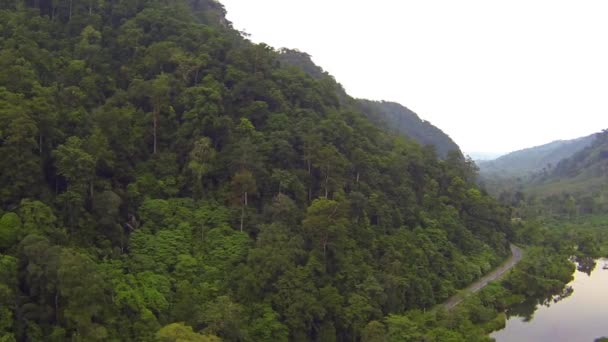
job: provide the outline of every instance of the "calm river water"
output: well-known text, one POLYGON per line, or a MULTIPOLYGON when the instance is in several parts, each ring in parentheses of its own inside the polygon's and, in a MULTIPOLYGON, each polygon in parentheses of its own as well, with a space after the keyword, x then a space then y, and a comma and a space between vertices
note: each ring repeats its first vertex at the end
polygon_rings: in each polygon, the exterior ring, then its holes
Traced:
POLYGON ((573 291, 570 295, 556 302, 550 301, 549 307, 541 304, 537 305, 530 303, 524 304, 510 312, 511 316, 507 321, 504 329, 495 332, 490 335, 498 342, 526 342, 530 341, 573 342, 592 342, 596 339, 603 336, 608 337, 608 290, 608 269, 604 269, 604 265, 608 266, 608 259, 597 259, 595 268, 589 274, 579 271, 575 271, 574 280, 568 285, 572 287, 573 291))

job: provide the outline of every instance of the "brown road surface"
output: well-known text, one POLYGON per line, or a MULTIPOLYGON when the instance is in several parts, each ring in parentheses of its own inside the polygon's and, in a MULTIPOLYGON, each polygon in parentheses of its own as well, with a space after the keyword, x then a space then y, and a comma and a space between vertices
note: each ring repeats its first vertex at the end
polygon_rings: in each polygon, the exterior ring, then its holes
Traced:
POLYGON ((488 283, 501 277, 506 272, 515 266, 522 258, 522 250, 515 245, 511 244, 510 246, 512 255, 505 263, 488 274, 484 276, 459 293, 448 299, 443 305, 447 310, 451 310, 465 299, 467 294, 476 292, 485 287, 488 283))

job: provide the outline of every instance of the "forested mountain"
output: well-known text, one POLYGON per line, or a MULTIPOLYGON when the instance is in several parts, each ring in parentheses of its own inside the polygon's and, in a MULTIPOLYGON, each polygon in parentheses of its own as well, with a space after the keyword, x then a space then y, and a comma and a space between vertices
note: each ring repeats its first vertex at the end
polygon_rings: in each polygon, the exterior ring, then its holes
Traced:
POLYGON ((608 128, 599 133, 593 135, 594 138, 591 144, 590 144, 570 157, 560 161, 550 172, 549 179, 570 178, 575 178, 581 176, 587 178, 608 177, 608 128))
POLYGON ((460 154, 461 152, 457 144, 446 134, 441 130, 427 121, 423 120, 415 113, 409 109, 397 103, 382 101, 382 102, 365 100, 358 100, 358 105, 361 110, 371 121, 384 126, 388 129, 404 135, 423 145, 427 145, 434 146, 440 158, 446 158, 450 151, 455 151, 460 154))
POLYGON ((544 169, 548 170, 554 167, 562 160, 569 157, 588 146, 592 143, 596 136, 596 133, 591 135, 571 140, 559 140, 543 145, 512 152, 493 160, 487 160, 477 161, 480 170, 480 174, 484 177, 517 177, 528 176, 544 169))
MULTIPOLYGON (((374 123, 382 128, 405 136, 417 142, 422 145, 427 145, 434 146, 439 157, 445 159, 450 151, 455 151, 461 153, 457 144, 446 134, 438 128, 427 121, 421 119, 417 114, 405 107, 397 103, 384 101, 374 101, 362 99, 352 99, 347 95, 342 87, 337 87, 337 94, 343 106, 349 107, 361 112, 374 123)), ((280 49, 279 60, 286 65, 293 65, 299 67, 309 75, 316 79, 320 79, 324 77, 329 77, 330 75, 312 61, 310 55, 297 50, 285 49, 280 49)))
POLYGON ((608 211, 608 129, 597 134, 592 143, 568 158, 561 160, 553 169, 535 174, 530 183, 529 193, 540 198, 545 198, 545 202, 552 205, 554 211, 573 213, 600 213, 608 211))
POLYGON ((512 235, 509 210, 475 187, 475 166, 455 152, 440 161, 434 150, 378 128, 362 111, 341 102, 338 84, 329 76, 314 78, 298 67, 281 64, 279 51, 262 44, 252 44, 230 27, 221 5, 213 0, 175 1, 133 0, 87 2, 83 1, 3 1, 0 5, 0 341, 219 341, 343 341, 372 340, 403 341, 406 335, 433 340, 473 341, 484 332, 465 319, 447 321, 433 331, 400 315, 409 310, 430 308, 498 263, 508 254, 508 240, 512 235))
MULTIPOLYGON (((295 49, 281 48, 279 52, 278 60, 285 66, 295 66, 301 69, 308 75, 315 79, 321 79, 327 77, 331 77, 323 68, 315 64, 312 60, 311 56, 304 52, 295 49)), ((346 93, 342 87, 338 87, 337 91, 340 97, 346 99, 346 93)))
POLYGON ((554 165, 545 167, 540 171, 518 178, 501 178, 489 176, 485 177, 484 181, 490 190, 498 195, 500 200, 508 204, 537 215, 541 213, 551 216, 570 216, 574 215, 603 213, 608 211, 608 130, 583 138, 591 141, 587 145, 569 157, 561 160, 554 165))

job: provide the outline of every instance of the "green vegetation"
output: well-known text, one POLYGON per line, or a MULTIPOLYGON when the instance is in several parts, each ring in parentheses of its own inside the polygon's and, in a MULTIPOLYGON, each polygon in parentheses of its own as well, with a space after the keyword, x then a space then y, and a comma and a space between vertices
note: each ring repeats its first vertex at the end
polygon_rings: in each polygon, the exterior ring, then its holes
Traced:
MULTIPOLYGON (((574 266, 569 257, 575 253, 574 240, 563 240, 562 230, 552 231, 545 226, 541 226, 544 234, 536 235, 536 241, 527 241, 528 246, 521 262, 501 280, 490 284, 478 292, 470 295, 464 301, 449 312, 442 306, 437 306, 432 310, 424 311, 414 310, 402 315, 391 315, 385 321, 388 325, 388 341, 393 337, 395 341, 491 341, 487 334, 504 327, 507 316, 518 315, 530 320, 537 305, 561 300, 572 293, 567 285, 573 278, 574 266), (389 335, 392 330, 400 335, 389 335)), ((518 233, 525 236, 538 230, 540 226, 533 224, 519 224, 518 233)), ((582 251, 575 252, 582 257, 589 256, 582 251)))
MULTIPOLYGON (((517 229, 517 239, 521 245, 527 244, 523 259, 500 282, 493 282, 475 294, 469 295, 467 299, 453 310, 447 313, 440 309, 427 313, 426 328, 450 330, 454 337, 453 341, 460 341, 462 337, 456 334, 461 331, 466 331, 465 336, 471 340, 483 340, 483 336, 504 327, 507 316, 518 315, 530 320, 537 305, 558 301, 569 296, 572 292, 570 288, 566 286, 573 278, 575 266, 569 258, 575 254, 581 257, 592 257, 583 250, 575 251, 577 240, 564 239, 566 232, 560 229, 553 230, 544 225, 524 223, 519 223, 517 229), (529 236, 535 237, 530 241, 529 236)), ((586 240, 580 238, 578 242, 586 240)))
POLYGON ((568 158, 562 160, 547 172, 537 174, 532 178, 533 186, 530 193, 539 196, 549 196, 556 197, 562 195, 571 195, 576 199, 577 214, 590 214, 608 211, 608 201, 606 197, 608 193, 608 129, 596 135, 596 137, 590 145, 568 158))
POLYGON ((515 228, 517 236, 525 234, 530 240, 538 240, 541 235, 551 234, 555 236, 556 244, 562 240, 561 244, 571 243, 573 247, 571 255, 579 257, 589 257, 593 258, 604 257, 608 257, 608 215, 604 214, 592 215, 579 216, 570 218, 548 219, 543 222, 537 221, 527 226, 531 227, 524 234, 518 224, 515 228))
MULTIPOLYGON (((607 165, 608 131, 604 130, 575 152, 570 151, 570 156, 525 177, 508 179, 486 174, 484 182, 491 192, 496 192, 500 201, 513 208, 514 241, 528 245, 525 258, 501 284, 510 293, 526 301, 509 307, 506 314, 522 316, 526 320, 532 319, 535 308, 539 305, 558 301, 572 294, 572 289, 565 285, 571 280, 575 264, 570 261, 575 260, 579 271, 590 274, 596 266, 595 258, 608 255, 608 207, 605 199, 608 194, 606 169, 607 165)), ((525 156, 514 154, 509 156, 516 161, 515 166, 525 163, 525 156)), ((537 148, 523 151, 529 153, 536 152, 543 154, 537 148)), ((488 165, 481 164, 482 169, 488 165)))
POLYGON ((422 145, 434 146, 439 156, 444 158, 452 151, 460 151, 458 145, 446 134, 438 128, 427 121, 420 119, 417 114, 405 107, 397 103, 382 101, 381 102, 365 100, 358 100, 358 105, 361 110, 371 121, 384 126, 388 129, 404 135, 413 139, 422 145))
POLYGON ((561 161, 571 156, 592 144, 597 135, 595 134, 571 140, 560 140, 539 146, 528 148, 510 153, 493 160, 479 161, 480 173, 484 179, 493 180, 498 178, 503 180, 520 178, 524 178, 536 173, 546 173, 554 167, 561 161))
MULTIPOLYGON (((223 6, 212 0, 163 2, 153 0, 84 2, 72 1, 0 2, 0 324, 1 341, 244 341, 343 341, 472 340, 486 331, 465 318, 437 318, 446 324, 427 327, 425 310, 442 301, 502 261, 508 253, 508 239, 513 237, 509 210, 475 187, 475 166, 455 151, 438 160, 434 150, 378 128, 349 100, 340 95, 338 84, 327 74, 315 79, 299 68, 280 63, 281 52, 243 39, 224 18, 223 6)), ((482 317, 473 322, 496 324, 482 317)))
POLYGON ((608 131, 605 130, 601 133, 596 134, 592 143, 570 157, 562 160, 553 167, 548 168, 525 179, 513 180, 497 179, 487 180, 489 191, 499 193, 498 197, 500 201, 514 208, 517 217, 530 218, 542 217, 546 219, 556 218, 561 219, 572 219, 579 216, 596 215, 608 212, 608 131))
MULTIPOLYGON (((353 99, 349 97, 340 85, 337 89, 337 95, 341 103, 348 105, 363 113, 370 121, 387 131, 399 134, 415 141, 424 146, 433 147, 440 158, 446 158, 451 151, 456 151, 460 152, 458 145, 446 134, 438 128, 427 121, 423 120, 415 113, 409 109, 397 103, 382 101, 373 101, 362 99, 353 99)), ((330 75, 312 61, 311 56, 301 51, 288 49, 284 48, 280 50, 279 61, 286 65, 291 65, 300 68, 307 74, 315 79, 321 79, 330 75)))
POLYGON ((531 318, 536 302, 541 303, 548 300, 558 300, 570 294, 569 289, 563 286, 568 282, 572 266, 568 267, 568 258, 572 256, 577 263, 579 271, 589 273, 596 267, 595 258, 608 256, 608 203, 605 198, 608 194, 606 166, 608 165, 604 151, 608 151, 608 132, 604 131, 595 135, 593 141, 586 147, 566 158, 525 179, 521 179, 515 182, 494 179, 494 185, 501 184, 503 189, 499 196, 500 201, 513 207, 515 219, 514 230, 514 240, 534 246, 544 246, 541 251, 535 251, 538 247, 533 248, 528 252, 536 259, 545 261, 523 273, 517 275, 518 270, 525 266, 524 262, 509 279, 508 286, 528 290, 521 293, 534 303, 521 313, 527 319, 531 318), (553 294, 551 298, 542 297, 544 293, 553 294), (536 279, 543 280, 535 284, 530 282, 536 279))
POLYGON ((573 256, 579 271, 590 273, 596 265, 594 259, 608 254, 608 216, 603 215, 579 217, 574 219, 555 219, 545 222, 538 220, 521 221, 515 224, 515 240, 522 246, 526 246, 523 260, 499 282, 493 282, 475 294, 469 294, 465 301, 449 312, 444 311, 442 306, 427 312, 408 312, 405 316, 416 323, 415 328, 422 340, 433 340, 432 335, 439 331, 449 331, 449 335, 443 336, 439 340, 450 340, 459 341, 467 339, 483 341, 485 334, 503 328, 507 317, 519 316, 526 320, 532 319, 534 312, 538 306, 557 302, 571 295, 573 291, 567 284, 572 281, 575 265, 572 261, 573 256))

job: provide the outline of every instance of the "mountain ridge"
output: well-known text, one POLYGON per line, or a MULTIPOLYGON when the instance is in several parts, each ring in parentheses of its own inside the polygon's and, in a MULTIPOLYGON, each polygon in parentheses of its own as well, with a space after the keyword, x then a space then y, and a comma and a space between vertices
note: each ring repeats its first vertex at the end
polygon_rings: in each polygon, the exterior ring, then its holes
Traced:
POLYGON ((552 168, 545 172, 537 173, 532 179, 531 185, 532 187, 531 192, 542 194, 554 194, 559 192, 574 195, 592 194, 601 192, 608 184, 608 128, 600 132, 593 135, 593 141, 582 149, 568 157, 561 160, 552 168))
POLYGON ((522 177, 540 171, 544 168, 550 169, 560 161, 571 156, 581 150, 590 145, 598 134, 596 133, 590 135, 570 140, 557 140, 549 143, 514 151, 492 160, 485 160, 476 162, 480 169, 480 174, 484 177, 522 177))
POLYGON ((384 126, 389 130, 402 134, 416 141, 422 145, 435 147, 438 154, 441 158, 446 158, 449 152, 454 151, 462 155, 462 153, 458 145, 445 133, 439 128, 428 121, 423 119, 417 114, 405 106, 396 102, 386 101, 375 101, 363 99, 358 99, 358 104, 362 111, 373 121, 384 126))
MULTIPOLYGON (((439 128, 428 121, 423 119, 416 113, 400 103, 384 100, 350 99, 342 87, 337 88, 338 96, 344 104, 352 106, 360 110, 373 122, 380 127, 405 136, 417 142, 422 145, 430 145, 435 147, 437 153, 441 158, 445 159, 450 151, 455 151, 460 154, 462 154, 459 146, 444 132, 439 128)), ((320 66, 316 65, 309 54, 295 49, 283 48, 279 50, 279 59, 282 63, 299 67, 305 72, 315 79, 319 79, 323 77, 333 77, 320 66)))
MULTIPOLYGON (((512 206, 520 213, 533 216, 541 214, 553 217, 571 217, 581 214, 600 214, 608 211, 608 129, 579 139, 557 141, 541 146, 541 155, 547 158, 554 158, 555 163, 520 175, 502 176, 486 172, 481 174, 481 180, 487 190, 493 194, 503 202, 512 206), (559 149, 566 145, 565 152, 559 149)), ((533 153, 538 153, 539 148, 532 148, 533 153)))

